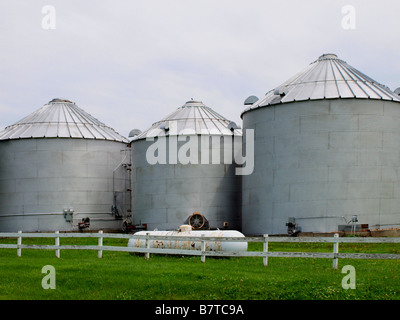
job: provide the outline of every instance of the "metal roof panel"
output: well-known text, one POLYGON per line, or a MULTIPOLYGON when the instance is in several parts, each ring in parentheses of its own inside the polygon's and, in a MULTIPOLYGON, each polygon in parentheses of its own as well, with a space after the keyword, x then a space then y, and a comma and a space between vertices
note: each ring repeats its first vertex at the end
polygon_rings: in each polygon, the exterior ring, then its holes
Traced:
POLYGON ((268 91, 265 96, 246 108, 242 113, 258 108, 279 103, 285 103, 298 101, 343 98, 378 99, 400 102, 400 97, 385 86, 372 79, 340 59, 334 54, 324 54, 315 61, 273 90, 268 91))
POLYGON ((0 140, 31 138, 73 138, 94 139, 109 140, 123 142, 128 142, 128 140, 109 127, 104 124, 81 109, 74 103, 68 100, 54 99, 52 101, 16 123, 6 128, 0 134, 0 140))
POLYGON ((159 121, 153 124, 151 127, 134 138, 136 140, 145 139, 149 137, 179 135, 191 135, 195 134, 208 135, 241 135, 242 133, 241 129, 234 129, 232 132, 227 126, 232 122, 206 106, 201 102, 192 100, 187 102, 182 106, 159 121), (167 126, 167 130, 160 128, 167 126))

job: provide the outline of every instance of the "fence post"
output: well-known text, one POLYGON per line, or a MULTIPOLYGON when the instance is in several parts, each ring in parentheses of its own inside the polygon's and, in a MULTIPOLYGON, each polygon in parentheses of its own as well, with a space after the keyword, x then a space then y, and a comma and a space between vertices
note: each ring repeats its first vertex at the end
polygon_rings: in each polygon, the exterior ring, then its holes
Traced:
POLYGON ((334 256, 333 260, 333 268, 336 269, 338 268, 338 259, 335 255, 339 253, 339 234, 335 233, 334 235, 334 239, 333 252, 334 256))
POLYGON ((101 248, 103 245, 103 231, 101 230, 99 230, 98 235, 99 239, 98 237, 98 248, 99 246, 98 254, 98 258, 102 258, 102 252, 101 248))
MULTIPOLYGON (((146 244, 146 249, 149 249, 150 248, 149 233, 146 233, 146 239, 145 246, 146 244)), ((150 259, 150 254, 151 253, 147 252, 145 254, 145 259, 148 260, 150 259)))
MULTIPOLYGON (((268 251, 268 234, 264 234, 263 251, 265 253, 269 252, 268 251)), ((266 254, 263 258, 263 264, 264 266, 268 266, 268 258, 266 254)))
MULTIPOLYGON (((204 253, 206 249, 206 245, 204 240, 201 240, 201 249, 202 253, 204 253)), ((205 263, 206 256, 204 254, 202 255, 201 256, 201 262, 205 263)), ((203 235, 200 236, 204 237, 204 233, 203 235)))
MULTIPOLYGON (((57 236, 55 239, 55 244, 56 246, 60 246, 60 238, 57 236)), ((60 250, 58 247, 56 250, 56 257, 59 258, 60 258, 60 250)), ((59 231, 55 231, 55 234, 59 234, 59 231)))
MULTIPOLYGON (((21 252, 22 238, 20 235, 17 239, 17 256, 20 257, 21 257, 21 252)), ((22 232, 23 231, 18 231, 18 234, 21 234, 22 232)))

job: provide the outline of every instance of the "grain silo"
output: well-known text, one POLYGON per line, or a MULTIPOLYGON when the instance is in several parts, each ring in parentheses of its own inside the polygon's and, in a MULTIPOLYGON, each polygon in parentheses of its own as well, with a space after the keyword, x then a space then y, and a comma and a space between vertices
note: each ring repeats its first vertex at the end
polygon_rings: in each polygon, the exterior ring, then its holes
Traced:
POLYGON ((124 161, 128 140, 87 113, 70 101, 61 99, 54 99, 44 106, 0 133, 0 231, 39 231, 72 230, 83 228, 98 229, 119 228, 121 223, 119 219, 123 214, 115 209, 122 206, 115 203, 116 188, 125 182, 125 177, 120 175, 116 177, 115 172, 124 161))
POLYGON ((241 141, 241 130, 236 125, 206 106, 201 102, 191 100, 161 120, 155 123, 147 130, 135 137, 131 143, 132 153, 132 216, 135 224, 147 224, 148 229, 173 230, 185 223, 190 224, 195 228, 217 228, 240 229, 241 221, 241 177, 235 174, 235 166, 234 161, 229 161, 232 151, 235 137, 241 141))
POLYGON ((251 175, 243 176, 243 232, 247 234, 272 234, 291 233, 300 230, 306 232, 330 232, 347 229, 354 224, 356 228, 382 229, 400 227, 400 97, 389 89, 354 68, 333 54, 324 54, 302 71, 246 108, 242 114, 244 137, 247 129, 253 129, 255 134, 255 158, 254 171, 251 175))

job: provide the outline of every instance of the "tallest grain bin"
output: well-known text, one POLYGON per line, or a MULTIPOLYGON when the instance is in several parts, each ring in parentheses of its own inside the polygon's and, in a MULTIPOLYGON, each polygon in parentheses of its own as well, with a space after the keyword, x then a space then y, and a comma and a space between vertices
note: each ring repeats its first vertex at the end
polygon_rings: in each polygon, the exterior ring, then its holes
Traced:
POLYGON ((372 229, 395 228, 400 226, 400 97, 385 86, 378 83, 340 59, 334 54, 324 54, 295 76, 267 93, 264 97, 247 107, 242 114, 244 135, 248 129, 253 129, 255 134, 255 158, 254 171, 251 175, 243 176, 243 232, 249 234, 280 234, 289 232, 292 225, 304 232, 331 232, 343 229, 353 223, 372 229))

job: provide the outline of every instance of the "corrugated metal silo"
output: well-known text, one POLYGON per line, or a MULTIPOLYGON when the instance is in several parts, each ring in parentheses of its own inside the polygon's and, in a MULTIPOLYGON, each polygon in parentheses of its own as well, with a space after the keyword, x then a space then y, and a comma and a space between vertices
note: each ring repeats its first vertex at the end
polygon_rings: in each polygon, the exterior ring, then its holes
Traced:
POLYGON ((194 216, 208 221, 209 228, 219 228, 240 229, 241 221, 241 177, 235 174, 235 164, 225 162, 224 145, 228 153, 233 151, 229 148, 235 137, 241 138, 241 130, 231 122, 200 102, 191 100, 186 103, 171 114, 152 125, 152 127, 140 134, 131 142, 132 154, 132 216, 136 224, 146 224, 150 230, 156 228, 164 230, 176 229, 196 212, 200 214, 194 216))
POLYGON ((255 134, 255 165, 253 174, 243 177, 243 232, 249 234, 276 234, 288 232, 287 222, 293 222, 305 232, 333 232, 350 225, 353 216, 357 216, 359 224, 367 224, 370 229, 399 227, 400 223, 400 97, 385 86, 378 83, 332 54, 325 54, 299 73, 251 105, 242 113, 244 136, 247 129, 253 129, 255 134))
POLYGON ((113 172, 120 164, 125 156, 128 140, 90 115, 69 100, 54 99, 38 110, 11 126, 7 127, 0 135, 0 231, 36 231, 75 230, 82 219, 90 217, 90 228, 119 228, 121 222, 112 212, 115 186, 126 182, 115 179, 113 172))

